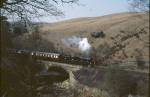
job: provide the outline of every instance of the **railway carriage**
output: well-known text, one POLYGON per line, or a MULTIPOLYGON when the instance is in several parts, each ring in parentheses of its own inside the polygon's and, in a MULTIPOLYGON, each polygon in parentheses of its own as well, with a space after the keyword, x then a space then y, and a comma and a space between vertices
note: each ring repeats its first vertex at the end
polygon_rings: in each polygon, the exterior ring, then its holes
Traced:
POLYGON ((52 53, 40 52, 31 52, 30 54, 33 59, 44 60, 51 60, 49 61, 55 60, 59 60, 60 58, 60 54, 56 53, 52 53))
POLYGON ((24 58, 29 57, 34 60, 41 60, 50 61, 62 63, 72 64, 76 65, 89 66, 89 65, 91 66, 95 65, 95 61, 90 57, 80 57, 67 55, 63 54, 55 53, 43 52, 35 51, 21 50, 13 49, 9 49, 9 53, 13 54, 17 56, 23 56, 24 58))

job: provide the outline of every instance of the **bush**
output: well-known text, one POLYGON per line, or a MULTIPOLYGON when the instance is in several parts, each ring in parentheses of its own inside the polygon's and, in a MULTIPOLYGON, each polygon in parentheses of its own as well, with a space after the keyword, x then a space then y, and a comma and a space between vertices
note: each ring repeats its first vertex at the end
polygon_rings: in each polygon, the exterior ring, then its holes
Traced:
POLYGON ((114 97, 126 97, 130 94, 135 95, 137 94, 137 83, 136 79, 134 79, 132 75, 128 71, 122 70, 117 67, 112 67, 114 68, 109 68, 107 72, 106 71, 105 80, 105 84, 104 86, 107 91, 108 89, 109 94, 113 95, 111 96, 114 97))
POLYGON ((20 21, 16 22, 12 24, 13 33, 17 35, 20 35, 28 32, 28 29, 24 22, 20 21))
POLYGON ((34 32, 29 35, 23 35, 19 37, 17 37, 14 41, 15 48, 21 49, 25 49, 33 51, 39 51, 50 52, 54 52, 55 50, 54 44, 53 43, 48 41, 49 40, 43 39, 40 35, 40 33, 34 32))
MULTIPOLYGON (((6 48, 9 48, 13 46, 12 43, 11 34, 9 30, 10 26, 9 21, 8 23, 6 18, 6 20, 4 19, 5 20, 1 20, 1 24, 0 25, 1 25, 0 32, 1 38, 0 42, 1 48, 1 57, 7 56, 6 55, 6 48)), ((2 17, 1 16, 1 18, 2 18, 2 17)))
POLYGON ((146 62, 144 60, 143 56, 142 52, 143 54, 142 50, 138 49, 135 49, 136 53, 137 51, 137 56, 136 54, 135 59, 137 64, 137 68, 140 69, 144 69, 145 67, 146 62))
POLYGON ((102 31, 100 32, 92 32, 91 35, 92 37, 97 38, 104 38, 105 37, 105 33, 102 31))
POLYGON ((93 48, 91 55, 93 57, 97 64, 105 65, 110 63, 109 62, 111 61, 111 57, 109 60, 109 56, 111 56, 112 48, 108 45, 110 44, 105 43, 100 45, 99 45, 97 49, 93 48))
POLYGON ((0 72, 1 74, 1 96, 4 97, 37 97, 36 93, 35 95, 36 88, 38 88, 40 83, 38 81, 35 75, 39 72, 45 67, 41 65, 36 63, 35 61, 32 61, 27 58, 19 57, 17 57, 16 60, 12 60, 10 59, 6 60, 2 60, 0 72))

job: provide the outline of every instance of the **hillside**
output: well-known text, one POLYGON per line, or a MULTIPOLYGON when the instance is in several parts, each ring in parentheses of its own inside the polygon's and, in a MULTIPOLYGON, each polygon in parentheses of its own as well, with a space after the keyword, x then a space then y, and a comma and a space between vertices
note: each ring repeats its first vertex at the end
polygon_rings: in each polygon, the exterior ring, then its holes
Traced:
MULTIPOLYGON (((32 33, 27 33, 19 35, 14 36, 12 39, 13 46, 19 49, 27 49, 33 51, 41 51, 48 52, 63 51, 67 54, 77 54, 84 54, 86 53, 82 51, 76 46, 76 42, 83 43, 82 39, 89 42, 88 47, 93 47, 86 54, 91 56, 91 52, 95 52, 99 57, 106 54, 111 50, 113 50, 109 48, 114 45, 115 40, 118 41, 123 38, 124 40, 126 37, 126 35, 129 35, 129 39, 123 41, 120 43, 128 43, 123 50, 124 51, 116 52, 112 59, 119 60, 123 60, 122 64, 111 64, 111 63, 104 65, 100 63, 96 64, 96 68, 78 66, 79 64, 74 66, 66 62, 67 64, 48 61, 40 61, 32 60, 32 56, 30 57, 24 56, 20 57, 8 56, 8 58, 3 58, 2 61, 3 70, 7 72, 2 75, 8 77, 8 84, 4 78, 3 83, 3 87, 15 87, 9 91, 14 91, 7 95, 12 95, 11 93, 17 94, 19 90, 20 94, 19 95, 23 92, 23 95, 29 95, 33 91, 41 97, 55 97, 53 96, 62 97, 119 97, 118 95, 124 95, 120 97, 130 97, 128 96, 137 97, 148 97, 148 89, 149 57, 149 18, 146 14, 142 13, 118 13, 120 14, 115 14, 98 17, 89 17, 73 19, 68 20, 54 23, 41 24, 37 24, 39 29, 32 33), (50 83, 43 79, 43 83, 36 75, 49 70, 48 68, 52 66, 60 66, 68 72, 69 76, 66 80, 61 83, 57 83, 51 84, 52 76, 46 78, 50 78, 50 83), (95 38, 90 34, 94 32, 103 32, 106 37, 95 38), (136 35, 136 33, 143 32, 144 30, 145 34, 136 35), (148 65, 139 61, 143 60, 148 63, 148 65), (134 64, 129 63, 134 60, 134 64), (24 90, 20 92, 20 86, 22 89, 24 90), (30 91, 26 94, 26 89, 30 91), (17 73, 13 73, 15 69, 17 73), (14 84, 15 80, 18 84, 14 84), (31 86, 33 89, 29 90, 31 86), (134 37, 131 36, 135 33, 134 37), (11 84, 12 86, 7 86, 11 84), (15 68, 11 67, 15 66, 15 68), (18 87, 13 86, 15 85, 18 87)), ((55 73, 52 69, 52 73, 56 74, 55 73)))
MULTIPOLYGON (((96 17, 88 17, 73 19, 68 20, 54 23, 45 24, 41 24, 40 27, 41 35, 46 39, 47 39, 55 44, 55 46, 59 49, 67 50, 76 52, 76 49, 67 47, 62 43, 62 39, 74 36, 81 37, 87 37, 89 42, 92 46, 92 47, 96 48, 101 44, 108 43, 106 44, 112 45, 113 41, 112 43, 111 37, 114 37, 120 34, 121 34, 122 31, 126 33, 124 34, 129 34, 136 31, 145 26, 148 28, 145 28, 146 34, 142 34, 138 40, 136 37, 128 40, 129 44, 127 45, 125 49, 125 53, 127 53, 128 58, 132 60, 134 60, 137 53, 135 50, 137 49, 142 50, 142 55, 146 61, 147 60, 148 60, 149 53, 148 55, 149 50, 147 44, 149 40, 149 20, 148 15, 147 15, 144 13, 120 13, 116 14, 113 14, 104 16, 96 17), (106 36, 105 38, 95 38, 91 37, 91 33, 94 32, 101 32, 99 31, 103 31, 106 36), (143 39, 142 42, 140 39, 143 39)), ((121 53, 116 56, 121 57, 122 55, 122 53, 120 52, 121 53)))

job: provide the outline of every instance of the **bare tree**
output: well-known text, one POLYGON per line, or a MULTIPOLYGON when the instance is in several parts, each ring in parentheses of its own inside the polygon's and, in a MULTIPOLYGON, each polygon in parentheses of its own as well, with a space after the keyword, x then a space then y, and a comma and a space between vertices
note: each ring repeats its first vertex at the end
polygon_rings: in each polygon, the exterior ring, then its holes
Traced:
POLYGON ((150 3, 149 0, 128 0, 130 5, 132 6, 130 6, 131 10, 135 12, 135 11, 138 12, 142 12, 140 11, 145 12, 149 12, 150 5, 148 4, 150 3))
POLYGON ((77 0, 2 0, 0 5, 1 11, 1 15, 5 16, 9 18, 12 17, 23 19, 30 18, 34 18, 36 17, 48 15, 53 16, 58 16, 63 15, 63 13, 59 8, 58 10, 58 5, 63 4, 71 4, 76 3, 79 1, 77 0))
MULTIPOLYGON (((28 24, 29 24, 31 19, 29 18, 32 18, 39 17, 47 15, 54 16, 58 16, 63 15, 63 12, 62 11, 58 9, 58 5, 63 4, 73 4, 78 2, 78 0, 1 0, 0 6, 1 14, 0 18, 1 22, 2 25, 6 25, 2 22, 4 22, 3 17, 7 17, 5 20, 6 23, 7 19, 8 18, 13 18, 18 19, 19 17, 19 20, 25 24, 24 27, 26 27, 28 31, 29 27, 30 28, 28 24)), ((6 27, 0 27, 2 28, 1 35, 3 38, 3 33, 8 33, 8 31, 4 31, 9 28, 8 26, 6 27)), ((22 27, 20 32, 20 30, 19 29, 19 33, 22 31, 22 27)), ((18 29, 19 28, 15 29, 18 30, 18 29)), ((2 41, 3 42, 6 40, 2 41)), ((5 37, 4 39, 6 39, 5 37)))

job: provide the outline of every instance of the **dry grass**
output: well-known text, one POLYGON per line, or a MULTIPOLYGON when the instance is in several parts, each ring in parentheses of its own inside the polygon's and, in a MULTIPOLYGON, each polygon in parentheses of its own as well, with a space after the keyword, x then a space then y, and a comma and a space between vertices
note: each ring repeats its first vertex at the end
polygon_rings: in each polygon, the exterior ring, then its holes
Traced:
MULTIPOLYGON (((72 19, 70 20, 53 23, 45 24, 41 25, 40 30, 41 33, 40 34, 46 39, 53 42, 57 48, 60 48, 65 50, 69 52, 75 51, 79 51, 76 49, 68 48, 62 43, 61 39, 75 35, 76 36, 88 37, 89 41, 94 48, 97 48, 99 45, 104 43, 105 42, 109 44, 110 45, 112 45, 112 42, 111 37, 121 34, 121 31, 124 31, 126 33, 134 32, 136 27, 140 26, 138 27, 146 26, 148 27, 149 23, 148 22, 149 18, 143 13, 121 13, 119 14, 114 14, 105 16, 97 17, 92 17, 72 19), (96 31, 105 31, 103 32, 107 35, 106 36, 105 38, 100 38, 96 39, 92 37, 91 37, 90 33, 96 31)), ((142 41, 136 38, 129 39, 128 41, 130 42, 126 48, 125 47, 125 51, 130 60, 136 59, 135 58, 136 54, 135 49, 142 49, 143 56, 145 60, 148 60, 148 55, 149 57, 148 51, 149 53, 148 47, 143 41, 149 42, 149 29, 147 28, 146 31, 147 32, 145 35, 141 35, 141 39, 145 39, 142 41)), ((121 58, 122 54, 120 51, 117 56, 121 58)))

